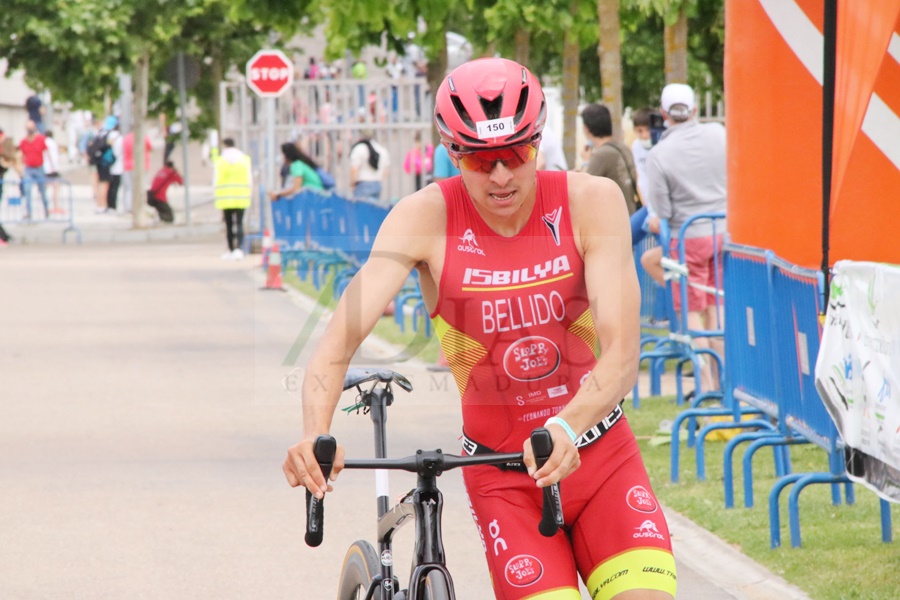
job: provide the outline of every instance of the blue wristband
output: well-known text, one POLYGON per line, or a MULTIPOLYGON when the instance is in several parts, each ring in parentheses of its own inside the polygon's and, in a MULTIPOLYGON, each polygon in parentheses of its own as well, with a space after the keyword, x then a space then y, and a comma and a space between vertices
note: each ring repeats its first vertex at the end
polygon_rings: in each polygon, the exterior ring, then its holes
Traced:
POLYGON ((558 425, 563 428, 574 444, 578 437, 574 431, 568 423, 563 419, 559 417, 554 417, 548 418, 544 425, 545 427, 549 425, 554 424, 558 425))

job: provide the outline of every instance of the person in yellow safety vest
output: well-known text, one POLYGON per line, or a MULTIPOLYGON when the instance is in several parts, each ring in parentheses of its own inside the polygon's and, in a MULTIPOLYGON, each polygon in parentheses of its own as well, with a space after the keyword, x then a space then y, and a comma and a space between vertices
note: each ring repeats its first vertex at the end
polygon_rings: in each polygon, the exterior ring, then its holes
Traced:
POLYGON ((211 152, 215 173, 215 208, 223 210, 226 227, 226 234, 229 251, 220 257, 225 260, 240 260, 244 255, 242 250, 243 236, 243 218, 245 210, 251 205, 252 189, 252 167, 250 157, 236 148, 233 138, 224 138, 223 143, 224 149, 220 155, 215 147, 211 152))

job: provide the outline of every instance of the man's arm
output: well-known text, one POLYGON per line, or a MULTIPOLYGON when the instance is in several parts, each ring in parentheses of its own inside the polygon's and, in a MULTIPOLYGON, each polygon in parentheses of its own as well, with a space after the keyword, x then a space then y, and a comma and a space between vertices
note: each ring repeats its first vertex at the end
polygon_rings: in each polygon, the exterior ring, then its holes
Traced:
MULTIPOLYGON (((577 242, 584 260, 586 289, 600 350, 600 358, 570 402, 557 416, 568 423, 577 435, 582 434, 607 416, 632 388, 637 377, 640 331, 640 292, 633 259, 628 213, 621 190, 614 181, 571 172, 568 177, 570 210, 577 242)), ((554 446, 553 454, 547 464, 536 473, 540 485, 548 485, 568 475, 579 466, 578 453, 565 431, 559 425, 550 425, 554 446)))
POLYGON ((673 214, 673 210, 670 198, 667 180, 665 175, 659 163, 658 153, 652 152, 647 157, 645 170, 646 180, 644 183, 647 197, 643 200, 647 205, 650 212, 662 219, 670 219, 673 214))
MULTIPOLYGON (((312 449, 316 437, 329 432, 333 415, 343 389, 343 382, 350 360, 383 313, 385 308, 401 289, 413 268, 421 262, 428 262, 437 237, 443 242, 443 232, 436 228, 435 207, 443 204, 443 198, 439 190, 423 190, 403 200, 392 209, 379 231, 369 258, 347 287, 307 367, 302 387, 303 409, 303 440, 290 448, 283 469, 290 486, 303 485, 319 498, 327 490, 327 484, 315 460, 312 449)), ((344 464, 340 449, 331 476, 335 478, 344 464)))

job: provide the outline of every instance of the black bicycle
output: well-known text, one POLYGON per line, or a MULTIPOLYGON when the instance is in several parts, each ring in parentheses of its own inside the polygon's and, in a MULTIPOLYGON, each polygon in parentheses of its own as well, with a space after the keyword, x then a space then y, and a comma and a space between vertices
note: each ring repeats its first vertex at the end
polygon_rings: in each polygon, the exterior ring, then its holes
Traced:
MULTIPOLYGON (((443 498, 435 479, 445 471, 459 467, 479 465, 522 465, 523 453, 497 453, 462 456, 445 454, 440 450, 418 450, 415 455, 396 459, 386 459, 386 408, 393 403, 392 383, 409 393, 413 386, 404 376, 389 370, 350 369, 345 377, 344 390, 355 388, 359 391, 358 402, 344 411, 369 413, 374 425, 376 458, 368 460, 345 460, 344 469, 372 469, 401 470, 417 473, 417 486, 391 508, 386 494, 377 497, 378 553, 368 541, 358 540, 352 544, 345 555, 337 600, 455 600, 455 594, 451 576, 446 567, 441 525, 443 498), (392 539, 397 530, 409 521, 414 516, 416 524, 414 557, 408 587, 400 590, 399 579, 393 574, 392 539), (369 389, 362 389, 368 381, 373 383, 369 389)), ((543 489, 543 516, 538 528, 543 535, 552 537, 563 524, 558 484, 543 489)), ((315 547, 322 543, 324 514, 323 503, 306 491, 307 519, 306 544, 315 547)), ((326 478, 330 473, 337 444, 332 436, 321 436, 315 441, 314 452, 326 478)), ((552 444, 549 431, 540 427, 532 432, 531 439, 537 464, 541 467, 551 454, 552 444)))

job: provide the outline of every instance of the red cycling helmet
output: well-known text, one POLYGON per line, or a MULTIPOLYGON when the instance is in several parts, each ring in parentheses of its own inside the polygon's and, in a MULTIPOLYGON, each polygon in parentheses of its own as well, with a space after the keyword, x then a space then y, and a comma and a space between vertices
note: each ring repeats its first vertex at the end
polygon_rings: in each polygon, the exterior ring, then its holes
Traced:
POLYGON ((442 140, 455 150, 495 148, 538 139, 546 119, 546 103, 540 83, 530 71, 516 62, 501 58, 484 58, 468 62, 454 69, 444 80, 437 91, 434 120, 442 140))

